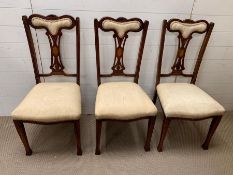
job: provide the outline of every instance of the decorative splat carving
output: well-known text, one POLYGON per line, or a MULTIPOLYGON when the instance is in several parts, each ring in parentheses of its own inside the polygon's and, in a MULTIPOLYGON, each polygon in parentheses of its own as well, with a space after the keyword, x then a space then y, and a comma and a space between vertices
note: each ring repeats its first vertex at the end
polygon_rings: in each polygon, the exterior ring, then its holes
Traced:
POLYGON ((46 32, 46 34, 48 37, 50 45, 51 51, 51 63, 50 68, 52 71, 53 72, 63 72, 64 67, 62 63, 62 61, 60 55, 60 41, 62 34, 61 32, 58 32, 57 35, 52 35, 48 32, 46 32))
POLYGON ((167 29, 171 32, 178 32, 178 47, 176 57, 173 66, 171 67, 172 71, 171 74, 178 75, 184 75, 183 72, 184 69, 185 71, 185 64, 184 66, 185 60, 185 54, 190 41, 192 38, 192 34, 195 33, 204 33, 206 32, 208 28, 208 24, 207 22, 203 20, 197 21, 196 22, 192 20, 188 19, 187 19, 183 21, 176 19, 172 19, 174 20, 170 20, 168 23, 167 29))
MULTIPOLYGON (((163 20, 163 24, 160 43, 159 57, 158 60, 157 70, 156 87, 160 82, 160 78, 162 77, 179 76, 190 77, 191 79, 191 83, 195 84, 195 83, 201 62, 210 37, 214 26, 214 23, 210 22, 209 24, 206 20, 201 20, 195 21, 188 19, 183 20, 177 19, 172 19, 168 21, 167 20, 163 20), (178 47, 174 63, 171 68, 173 70, 169 73, 161 73, 162 64, 164 47, 166 33, 167 31, 172 32, 177 32, 178 34, 178 47), (198 54, 194 68, 193 73, 183 73, 183 70, 185 70, 185 56, 189 43, 192 38, 194 33, 200 34, 204 34, 204 37, 198 54)), ((154 102, 157 97, 155 93, 154 100, 154 102)))
POLYGON ((124 48, 126 40, 128 37, 127 33, 123 38, 119 38, 115 33, 113 36, 114 37, 115 45, 115 55, 114 62, 112 67, 113 73, 112 73, 113 75, 124 74, 125 67, 124 65, 123 58, 124 48))
POLYGON ((106 18, 102 18, 98 23, 98 27, 104 31, 112 31, 114 32, 113 36, 115 44, 115 55, 113 65, 111 69, 113 71, 111 75, 114 76, 126 75, 124 72, 125 68, 124 63, 124 56, 123 58, 124 52, 124 48, 126 41, 128 37, 127 33, 130 32, 137 32, 141 31, 144 27, 145 24, 139 19, 137 18, 127 19, 122 17, 115 19, 108 17, 104 17, 106 18))
POLYGON ((55 15, 50 15, 46 17, 39 15, 33 15, 29 18, 30 22, 30 25, 35 28, 38 29, 42 28, 46 29, 46 34, 48 38, 50 44, 51 52, 51 62, 50 69, 52 70, 51 74, 60 75, 61 75, 65 74, 60 53, 60 42, 62 35, 61 29, 70 29, 74 27, 75 25, 75 20, 70 16, 65 15, 65 16, 58 17, 55 15))
POLYGON ((190 41, 192 37, 190 36, 191 37, 184 39, 179 33, 178 37, 178 41, 179 40, 177 53, 173 66, 171 67, 172 69, 172 73, 179 74, 179 73, 182 74, 182 71, 185 70, 184 63, 185 55, 189 42, 190 41))
POLYGON ((61 75, 71 77, 76 77, 76 83, 79 84, 80 82, 80 31, 79 18, 74 19, 73 17, 68 15, 64 15, 59 17, 55 15, 44 16, 37 14, 33 14, 28 17, 26 16, 22 16, 22 18, 27 38, 31 56, 33 65, 36 82, 36 83, 40 83, 41 82, 40 77, 46 77, 54 75, 61 75), (76 30, 76 61, 77 65, 75 73, 65 73, 64 68, 60 54, 60 42, 62 34, 62 29, 71 29, 73 28, 77 29, 76 30), (47 73, 40 73, 38 67, 37 58, 35 48, 31 31, 31 28, 38 29, 44 29, 46 30, 45 34, 47 35, 50 45, 51 53, 51 64, 50 66, 51 72, 47 73))
POLYGON ((144 21, 144 23, 141 19, 137 18, 134 18, 128 19, 121 17, 116 19, 109 17, 104 17, 99 22, 96 18, 94 21, 95 33, 95 41, 96 55, 97 77, 98 85, 102 84, 101 83, 101 77, 105 77, 120 76, 134 77, 134 83, 138 83, 139 74, 143 51, 147 32, 149 23, 148 21, 144 21), (113 37, 115 44, 115 54, 112 68, 112 73, 108 74, 101 74, 100 69, 100 61, 99 40, 99 29, 106 32, 112 31, 114 34, 113 33, 113 37), (140 44, 138 52, 138 55, 136 68, 134 73, 125 73, 124 70, 126 69, 124 63, 124 49, 126 41, 128 37, 128 32, 139 32, 142 31, 140 44))

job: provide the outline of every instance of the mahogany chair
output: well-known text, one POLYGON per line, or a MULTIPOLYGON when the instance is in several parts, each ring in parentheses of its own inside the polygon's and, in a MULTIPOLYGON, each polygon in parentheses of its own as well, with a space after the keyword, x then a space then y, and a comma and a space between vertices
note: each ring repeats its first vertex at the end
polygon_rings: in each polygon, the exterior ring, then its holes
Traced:
POLYGON ((145 145, 144 147, 145 151, 149 151, 151 138, 155 122, 157 110, 155 106, 152 101, 138 84, 140 68, 146 36, 149 23, 148 21, 143 22, 141 19, 137 18, 127 19, 122 17, 115 19, 108 17, 104 17, 99 22, 96 18, 94 21, 95 33, 96 59, 98 88, 95 107, 96 127, 96 149, 95 154, 98 155, 100 154, 100 142, 102 122, 105 121, 133 121, 143 119, 149 119, 147 136, 145 145), (100 68, 100 61, 99 38, 99 29, 105 32, 112 31, 115 44, 115 57, 113 63, 112 69, 112 73, 108 74, 101 73, 100 68), (124 72, 125 68, 124 63, 124 49, 128 36, 128 32, 142 32, 141 40, 139 48, 136 68, 134 73, 130 74, 124 72), (107 77, 111 77, 116 76, 130 77, 134 78, 134 82, 115 82, 101 83, 101 78, 107 77))
POLYGON ((24 99, 12 113, 13 120, 18 133, 24 145, 26 151, 26 155, 31 155, 32 151, 29 145, 24 126, 24 123, 46 124, 54 124, 67 122, 75 124, 74 126, 77 142, 77 154, 80 155, 82 154, 80 138, 80 125, 81 107, 80 80, 80 33, 79 18, 74 19, 73 17, 66 15, 58 17, 54 15, 45 16, 34 14, 29 17, 25 16, 22 17, 28 42, 33 65, 36 82, 36 84, 24 99), (77 69, 74 74, 66 73, 64 70, 60 53, 60 42, 62 35, 62 30, 68 30, 76 27, 76 49, 77 69), (30 27, 37 29, 45 29, 50 44, 51 52, 51 63, 50 67, 51 71, 50 73, 40 73, 39 71, 33 39, 30 27), (40 78, 52 76, 54 75, 72 77, 76 77, 76 82, 47 82, 42 83, 40 78))
POLYGON ((157 147, 157 151, 161 152, 163 147, 163 142, 165 138, 169 125, 171 121, 176 119, 181 120, 192 120, 190 121, 202 120, 212 118, 212 120, 207 137, 205 141, 202 146, 203 149, 208 149, 209 144, 212 137, 216 129, 219 124, 223 114, 225 110, 221 105, 205 92, 195 85, 196 80, 199 68, 214 25, 214 23, 209 23, 204 20, 195 21, 188 19, 184 20, 174 19, 168 20, 170 21, 164 20, 163 23, 160 46, 159 57, 157 69, 157 73, 156 88, 154 98, 153 100, 155 104, 158 95, 163 110, 164 116, 161 134, 159 143, 157 147), (170 32, 174 32, 178 33, 178 48, 174 63, 172 67, 170 73, 161 73, 162 60, 164 47, 165 37, 167 31, 170 32), (182 72, 185 70, 185 54, 189 43, 194 33, 200 34, 204 34, 204 38, 197 57, 196 62, 193 72, 190 74, 182 72), (176 76, 191 77, 191 83, 160 83, 160 77, 169 77, 171 76, 176 76))

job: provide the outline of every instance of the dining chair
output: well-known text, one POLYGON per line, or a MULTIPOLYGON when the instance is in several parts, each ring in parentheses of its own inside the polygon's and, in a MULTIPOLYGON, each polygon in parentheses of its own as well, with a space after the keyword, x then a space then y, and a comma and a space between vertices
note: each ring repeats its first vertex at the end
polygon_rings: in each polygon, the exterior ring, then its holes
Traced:
POLYGON ((202 148, 206 150, 215 131, 220 122, 225 110, 217 101, 197 86, 195 84, 200 65, 210 37, 212 30, 214 26, 214 23, 203 20, 194 21, 189 19, 184 20, 176 19, 172 19, 168 21, 166 20, 163 21, 158 62, 157 69, 157 77, 155 89, 155 94, 153 100, 155 104, 158 95, 162 107, 164 116, 159 144, 158 143, 157 149, 160 153, 163 148, 163 144, 167 131, 172 120, 192 120, 190 121, 202 120, 211 118, 212 120, 205 142, 202 144, 202 148), (162 63, 166 31, 178 33, 178 47, 174 62, 174 64, 172 65, 170 73, 161 73, 162 63), (191 39, 194 37, 193 33, 197 34, 203 34, 203 38, 193 71, 192 73, 185 73, 185 54, 191 39), (181 76, 186 77, 191 79, 190 83, 160 83, 160 78, 169 77, 171 76, 181 76))
POLYGON ((22 18, 27 38, 33 65, 36 83, 36 84, 12 113, 12 117, 17 131, 22 141, 26 151, 26 155, 31 155, 32 151, 29 145, 24 126, 24 123, 45 124, 43 125, 62 123, 73 123, 77 142, 77 154, 82 155, 80 136, 80 124, 81 108, 80 79, 80 31, 79 18, 74 19, 72 16, 66 15, 58 17, 59 16, 53 15, 44 16, 37 14, 33 14, 28 17, 24 15, 22 18), (76 28, 76 66, 77 68, 73 74, 65 72, 61 57, 60 43, 62 35, 62 30, 67 30, 76 28), (36 29, 44 29, 49 41, 51 52, 51 64, 49 68, 51 69, 50 73, 39 72, 37 58, 31 30, 31 28, 36 29), (41 82, 41 78, 48 77, 53 75, 60 76, 72 77, 76 78, 76 82, 41 82))
POLYGON ((148 119, 148 128, 146 142, 144 147, 145 151, 149 151, 151 138, 155 122, 157 110, 155 106, 152 101, 144 91, 138 84, 139 75, 143 52, 149 21, 143 21, 138 18, 127 19, 122 17, 116 19, 109 17, 105 17, 100 20, 94 19, 95 37, 96 57, 97 75, 97 79, 98 87, 95 106, 96 128, 96 147, 95 154, 98 155, 101 153, 100 148, 100 142, 102 122, 106 121, 124 121, 128 122, 143 119, 148 119), (113 32, 113 37, 115 45, 115 54, 113 64, 111 68, 111 73, 101 73, 100 66, 100 58, 99 29, 104 32, 113 32), (129 31, 130 32, 141 32, 141 39, 139 48, 136 68, 134 73, 125 73, 124 56, 124 50, 129 31), (113 82, 101 83, 101 78, 111 77, 116 76, 130 77, 134 78, 134 82, 113 82))

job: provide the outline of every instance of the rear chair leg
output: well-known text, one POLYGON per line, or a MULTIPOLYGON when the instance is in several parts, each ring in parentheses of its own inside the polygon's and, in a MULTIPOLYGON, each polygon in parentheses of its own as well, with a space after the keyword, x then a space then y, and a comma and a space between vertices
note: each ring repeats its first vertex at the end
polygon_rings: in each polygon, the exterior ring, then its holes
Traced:
POLYGON ((74 122, 74 126, 76 139, 77 143, 77 155, 82 155, 81 143, 80 134, 80 120, 78 120, 74 122))
POLYGON ((13 119, 14 124, 19 135, 21 140, 22 141, 25 148, 26 154, 27 156, 28 154, 28 156, 32 154, 32 151, 29 145, 26 133, 23 122, 22 121, 14 120, 13 119))
POLYGON ((164 139, 165 139, 167 132, 171 119, 166 118, 166 116, 164 116, 162 129, 160 137, 160 139, 159 143, 157 147, 158 152, 162 152, 164 139))
POLYGON ((205 142, 202 144, 202 148, 205 150, 208 150, 209 144, 211 139, 219 124, 222 118, 222 116, 218 116, 213 118, 211 123, 210 126, 205 142))
POLYGON ((150 117, 148 123, 148 125, 147 136, 145 144, 144 149, 146 152, 149 151, 150 151, 150 144, 153 131, 155 123, 156 117, 150 117))
POLYGON ((101 135, 102 121, 100 120, 96 120, 96 148, 95 153, 96 155, 100 155, 101 154, 100 147, 100 139, 101 135))
POLYGON ((158 95, 157 94, 157 90, 154 94, 153 100, 152 100, 155 105, 157 100, 158 95))

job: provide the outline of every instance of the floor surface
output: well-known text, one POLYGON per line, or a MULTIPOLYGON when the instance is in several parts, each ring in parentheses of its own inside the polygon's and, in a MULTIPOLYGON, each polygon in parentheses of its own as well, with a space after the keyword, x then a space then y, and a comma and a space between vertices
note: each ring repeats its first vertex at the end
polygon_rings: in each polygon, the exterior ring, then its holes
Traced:
POLYGON ((150 152, 144 152, 143 146, 146 135, 146 131, 147 121, 142 121, 127 123, 110 122, 103 125, 102 132, 102 154, 98 156, 94 155, 95 143, 95 121, 94 116, 83 116, 81 120, 81 136, 83 152, 83 156, 77 156, 73 125, 71 124, 60 124, 48 126, 29 124, 25 125, 28 136, 29 142, 33 151, 32 156, 25 156, 25 152, 23 146, 17 134, 12 121, 11 117, 0 117, 0 174, 55 174, 104 175, 111 175, 115 174, 120 175, 170 175, 233 175, 233 113, 226 113, 217 130, 207 151, 201 149, 201 145, 204 140, 208 130, 210 120, 196 122, 184 121, 176 121, 172 122, 164 144, 164 151, 161 153, 157 152, 156 147, 160 136, 162 116, 158 116, 156 122, 155 129, 153 134, 150 152))

